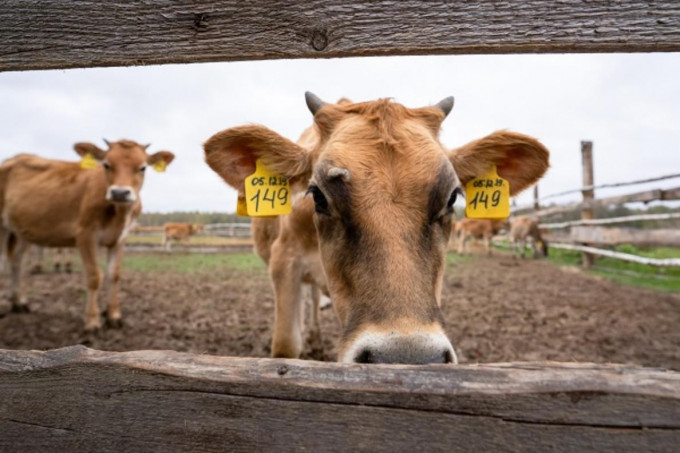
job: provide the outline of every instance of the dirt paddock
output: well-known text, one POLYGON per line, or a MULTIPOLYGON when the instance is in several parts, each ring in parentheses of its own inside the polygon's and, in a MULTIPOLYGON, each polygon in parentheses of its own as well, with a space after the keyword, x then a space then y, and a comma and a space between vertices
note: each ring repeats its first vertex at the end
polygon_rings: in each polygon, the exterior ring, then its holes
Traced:
MULTIPOLYGON (((544 261, 516 260, 509 256, 476 256, 448 266, 445 276, 442 305, 447 330, 461 361, 472 362, 548 360, 627 363, 680 370, 680 296, 627 287, 581 273, 574 269, 557 267, 544 261)), ((81 274, 60 274, 26 275, 24 282, 32 313, 10 314, 10 306, 4 296, 0 302, 0 349, 47 349, 80 343, 102 350, 167 349, 211 354, 268 357, 274 306, 273 295, 264 266, 256 262, 248 269, 232 266, 191 270, 124 270, 120 294, 125 326, 121 329, 105 329, 94 337, 82 334, 82 314, 85 300, 81 274)), ((322 311, 323 350, 307 345, 304 358, 335 360, 334 344, 339 334, 339 323, 331 309, 322 311)), ((182 260, 182 255, 144 257, 150 260, 182 260)), ((0 277, 0 292, 7 294, 8 276, 0 277)), ((247 253, 244 258, 253 261, 247 253)))

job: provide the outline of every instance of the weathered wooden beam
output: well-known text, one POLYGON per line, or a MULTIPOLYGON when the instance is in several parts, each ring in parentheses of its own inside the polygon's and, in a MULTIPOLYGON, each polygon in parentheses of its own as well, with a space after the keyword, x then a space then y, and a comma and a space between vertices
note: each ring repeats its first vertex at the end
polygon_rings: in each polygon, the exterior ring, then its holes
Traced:
POLYGON ((495 0, 449 1, 296 0, 244 2, 236 0, 190 1, 139 0, 128 1, 5 0, 0 11, 0 71, 14 70, 159 64, 282 58, 320 58, 377 55, 579 52, 659 52, 680 51, 680 1, 628 1, 624 2, 571 0, 552 2, 529 0, 520 2, 495 0))
POLYGON ((539 228, 551 230, 583 225, 605 225, 621 223, 629 223, 641 221, 668 220, 676 219, 680 218, 680 213, 674 213, 652 214, 642 214, 598 219, 569 221, 556 223, 541 223, 539 228))
POLYGON ((573 243, 588 243, 602 245, 609 245, 630 244, 648 246, 661 246, 680 247, 680 230, 676 229, 646 229, 646 230, 630 228, 602 227, 592 226, 576 226, 571 228, 570 238, 573 243))
POLYGON ((528 363, 422 367, 357 365, 274 359, 227 358, 162 351, 111 353, 73 347, 48 352, 0 351, 0 450, 5 451, 176 451, 291 451, 407 451, 411 449, 448 452, 513 450, 520 451, 672 451, 680 442, 680 373, 619 365, 528 363))
MULTIPOLYGON (((592 200, 588 202, 575 203, 547 208, 531 214, 537 217, 543 218, 548 216, 570 212, 587 207, 591 208, 597 206, 617 205, 626 203, 639 202, 647 203, 648 202, 662 200, 680 200, 680 187, 669 189, 654 189, 635 193, 592 200)), ((520 209, 512 212, 518 214, 525 213, 531 209, 520 209)))
POLYGON ((564 243, 559 243, 551 242, 549 247, 560 249, 570 250, 590 253, 594 255, 603 256, 635 263, 660 267, 680 267, 680 258, 665 258, 661 259, 657 258, 650 258, 611 250, 603 249, 587 246, 564 243))

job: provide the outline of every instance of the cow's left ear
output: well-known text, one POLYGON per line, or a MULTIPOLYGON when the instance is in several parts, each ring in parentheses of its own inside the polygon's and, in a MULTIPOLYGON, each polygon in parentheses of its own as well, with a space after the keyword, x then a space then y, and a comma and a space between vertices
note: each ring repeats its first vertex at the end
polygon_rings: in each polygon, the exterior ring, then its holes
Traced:
POLYGON ((168 151, 159 151, 147 157, 147 163, 152 166, 160 161, 164 161, 167 166, 173 161, 175 157, 173 153, 168 151))
POLYGON ((463 186, 471 180, 487 173, 492 166, 496 166, 498 174, 509 182, 511 196, 515 195, 533 184, 541 178, 549 167, 549 151, 537 140, 526 135, 508 131, 497 131, 487 136, 450 151, 449 158, 463 186))
POLYGON ((102 161, 106 155, 106 151, 101 149, 93 143, 85 142, 79 142, 74 144, 74 149, 79 156, 84 157, 89 154, 98 161, 102 161))

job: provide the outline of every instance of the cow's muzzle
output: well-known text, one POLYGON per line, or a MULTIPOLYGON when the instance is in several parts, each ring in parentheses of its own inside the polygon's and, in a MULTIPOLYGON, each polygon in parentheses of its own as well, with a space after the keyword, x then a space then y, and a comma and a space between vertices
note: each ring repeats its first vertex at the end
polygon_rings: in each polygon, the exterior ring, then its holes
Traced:
POLYGON ((403 333, 396 331, 374 331, 370 329, 364 331, 347 347, 341 357, 342 362, 367 363, 416 364, 431 364, 458 363, 456 354, 450 342, 440 328, 433 331, 424 331, 420 330, 410 333, 403 333))
POLYGON ((107 191, 106 197, 107 201, 111 201, 115 203, 129 204, 136 201, 136 194, 132 188, 123 186, 110 186, 107 191))

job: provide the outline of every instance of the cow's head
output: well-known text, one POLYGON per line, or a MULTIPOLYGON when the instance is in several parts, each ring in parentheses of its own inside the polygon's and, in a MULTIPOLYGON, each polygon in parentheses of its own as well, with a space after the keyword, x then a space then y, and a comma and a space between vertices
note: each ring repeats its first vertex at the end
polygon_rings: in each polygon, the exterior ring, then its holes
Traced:
POLYGON ((239 127, 219 132, 205 143, 206 158, 209 165, 236 189, 243 190, 243 179, 255 170, 255 159, 261 159, 270 169, 304 183, 315 207, 314 217, 322 260, 333 304, 343 325, 339 354, 340 361, 370 363, 443 363, 456 361, 455 353, 443 329, 439 306, 446 247, 450 235, 453 205, 468 181, 487 172, 495 164, 499 174, 510 182, 511 193, 517 193, 540 178, 548 167, 548 151, 533 138, 510 132, 498 132, 453 151, 446 150, 438 140, 440 125, 453 106, 453 98, 447 98, 435 106, 413 109, 385 100, 353 104, 349 103, 327 104, 308 92, 307 103, 314 116, 316 130, 320 138, 310 151, 262 126, 239 127))
POLYGON ((153 165, 163 160, 166 165, 171 163, 174 158, 174 154, 168 151, 160 151, 149 156, 146 151, 149 145, 141 145, 131 140, 122 140, 115 142, 104 141, 108 147, 106 151, 91 143, 84 142, 75 144, 74 149, 82 157, 88 154, 101 163, 107 185, 106 200, 119 204, 131 204, 139 199, 139 192, 143 184, 145 172, 148 165, 153 165))

